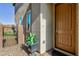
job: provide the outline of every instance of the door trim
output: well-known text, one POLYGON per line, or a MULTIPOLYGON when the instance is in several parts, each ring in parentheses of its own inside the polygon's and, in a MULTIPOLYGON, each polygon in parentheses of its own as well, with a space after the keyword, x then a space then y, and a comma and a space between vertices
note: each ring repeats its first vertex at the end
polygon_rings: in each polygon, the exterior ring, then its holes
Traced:
MULTIPOLYGON (((54 15, 53 18, 53 49, 63 53, 69 55, 74 55, 74 54, 64 51, 55 47, 55 34, 56 36, 55 31, 56 27, 55 29, 55 22, 56 24, 55 19, 55 5, 57 4, 52 4, 53 12, 52 14, 54 15)), ((76 43, 75 50, 76 48, 75 55, 78 55, 78 16, 76 16, 76 43)), ((78 4, 76 4, 76 15, 79 15, 77 14, 78 10, 78 4)))

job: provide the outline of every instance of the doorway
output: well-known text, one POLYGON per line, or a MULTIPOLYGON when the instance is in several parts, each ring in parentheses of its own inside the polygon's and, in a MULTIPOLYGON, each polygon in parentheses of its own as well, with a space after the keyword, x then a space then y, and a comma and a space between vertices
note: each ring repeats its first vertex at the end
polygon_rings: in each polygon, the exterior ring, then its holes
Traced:
POLYGON ((76 46, 76 4, 56 4, 55 7, 55 48, 57 48, 70 53, 75 54, 76 46))

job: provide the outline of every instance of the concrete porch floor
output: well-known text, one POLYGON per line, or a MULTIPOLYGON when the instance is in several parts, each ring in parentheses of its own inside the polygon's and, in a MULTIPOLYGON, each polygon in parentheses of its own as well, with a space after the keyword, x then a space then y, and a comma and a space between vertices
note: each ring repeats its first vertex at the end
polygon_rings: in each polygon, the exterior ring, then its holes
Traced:
MULTIPOLYGON (((27 52, 21 48, 21 45, 16 45, 14 46, 2 48, 0 48, 0 56, 28 56, 27 52)), ((39 56, 51 56, 50 52, 46 53, 45 53, 41 55, 40 54, 36 52, 36 55, 39 56)))

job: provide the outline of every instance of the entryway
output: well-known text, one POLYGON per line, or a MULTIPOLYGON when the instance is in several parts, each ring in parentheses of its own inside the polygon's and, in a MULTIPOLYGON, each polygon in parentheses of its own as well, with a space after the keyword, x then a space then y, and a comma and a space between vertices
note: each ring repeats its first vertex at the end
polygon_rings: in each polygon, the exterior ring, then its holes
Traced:
POLYGON ((72 54, 75 54, 76 48, 76 4, 55 4, 55 48, 68 52, 72 54))

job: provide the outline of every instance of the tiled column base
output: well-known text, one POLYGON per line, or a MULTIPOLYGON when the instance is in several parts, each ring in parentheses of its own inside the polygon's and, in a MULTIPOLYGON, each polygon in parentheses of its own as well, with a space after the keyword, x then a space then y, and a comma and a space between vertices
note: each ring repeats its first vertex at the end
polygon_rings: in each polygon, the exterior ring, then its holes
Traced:
POLYGON ((18 28, 18 44, 24 44, 24 37, 23 28, 21 24, 18 28))

